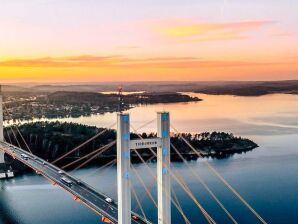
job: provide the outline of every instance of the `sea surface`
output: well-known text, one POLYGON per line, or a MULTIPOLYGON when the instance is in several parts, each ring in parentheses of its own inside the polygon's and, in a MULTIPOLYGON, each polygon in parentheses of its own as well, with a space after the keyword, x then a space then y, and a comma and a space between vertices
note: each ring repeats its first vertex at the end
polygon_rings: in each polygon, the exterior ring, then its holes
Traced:
MULTIPOLYGON (((170 111, 172 125, 181 132, 225 131, 254 140, 261 147, 249 152, 235 155, 225 159, 200 159, 196 161, 190 161, 187 165, 183 163, 173 163, 172 171, 181 179, 186 182, 197 200, 218 223, 232 223, 225 214, 191 172, 195 172, 200 175, 214 193, 239 223, 250 224, 259 222, 254 216, 210 171, 203 161, 207 161, 233 186, 268 223, 282 224, 298 223, 298 95, 291 95, 279 94, 255 97, 215 96, 201 94, 187 93, 203 99, 201 102, 162 104, 139 106, 128 111, 131 116, 132 127, 142 132, 155 132, 157 126, 155 121, 140 129, 143 124, 153 120, 156 116, 156 111, 170 111)), ((32 174, 27 174, 13 179, 0 182, 0 223, 41 224, 64 224, 101 223, 100 218, 82 205, 73 201, 72 197, 57 187, 53 186, 42 177, 32 174)), ((102 170, 97 167, 90 167, 78 171, 74 174, 111 197, 117 200, 116 187, 116 167, 102 170)), ((187 195, 177 182, 173 179, 172 186, 183 210, 192 224, 206 223, 197 206, 187 195)), ((103 115, 95 115, 88 117, 58 119, 61 121, 74 122, 101 127, 110 127, 116 120, 116 113, 110 113, 103 115)), ((142 203, 147 218, 157 224, 157 212, 153 202, 146 196, 142 185, 137 178, 132 176, 133 187, 142 203)), ((156 184, 153 177, 148 174, 148 167, 138 163, 135 167, 152 193, 156 198, 156 184)), ((172 205, 172 224, 185 223, 176 208, 172 205)), ((150 162, 149 167, 156 174, 156 164, 150 162)), ((140 212, 133 197, 133 208, 140 212)))

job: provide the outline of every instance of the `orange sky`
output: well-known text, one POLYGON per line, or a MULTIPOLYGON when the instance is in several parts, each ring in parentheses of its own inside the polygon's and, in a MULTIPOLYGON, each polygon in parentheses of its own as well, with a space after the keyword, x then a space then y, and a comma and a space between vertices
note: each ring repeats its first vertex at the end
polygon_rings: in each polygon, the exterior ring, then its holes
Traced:
POLYGON ((86 0, 79 0, 73 3, 63 0, 45 0, 43 4, 30 0, 25 3, 18 1, 6 2, 2 4, 0 11, 0 81, 4 83, 9 82, 65 82, 120 81, 215 80, 265 80, 298 79, 298 39, 297 28, 298 16, 294 9, 298 4, 290 0, 274 3, 265 0, 246 2, 240 1, 201 1, 189 0, 187 4, 177 0, 161 2, 154 0, 151 4, 134 0, 127 1, 126 5, 120 4, 115 0, 105 2, 86 0))

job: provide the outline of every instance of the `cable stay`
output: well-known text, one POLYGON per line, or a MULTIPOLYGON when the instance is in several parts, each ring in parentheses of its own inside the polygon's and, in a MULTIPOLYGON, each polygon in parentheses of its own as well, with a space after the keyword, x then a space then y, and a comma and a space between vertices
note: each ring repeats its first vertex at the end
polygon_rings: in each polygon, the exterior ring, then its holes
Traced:
MULTIPOLYGON (((13 135, 14 139, 15 139, 18 146, 19 147, 21 147, 20 142, 19 142, 15 133, 11 125, 9 127, 13 135)), ((8 114, 6 115, 11 116, 7 110, 5 106, 4 107, 4 111, 8 114)))
MULTIPOLYGON (((107 128, 97 134, 91 138, 82 143, 78 146, 72 150, 70 151, 58 158, 54 161, 53 160, 52 164, 58 163, 57 162, 74 152, 81 148, 93 140, 97 138, 106 132, 107 130, 112 128, 116 123, 114 123, 107 128)), ((99 152, 102 148, 88 154, 89 156, 86 155, 86 156, 79 158, 79 159, 72 162, 62 167, 64 169, 86 158, 93 155, 93 153, 95 153, 99 152)), ((146 124, 141 126, 140 128, 145 126, 153 122, 155 120, 152 120, 146 123, 146 124)), ((98 155, 94 156, 94 157, 87 161, 85 162, 89 162, 90 161, 98 155)), ((113 143, 116 143, 116 141, 113 141, 111 146, 115 144, 113 143)), ((107 146, 109 146, 110 142, 107 146)))
MULTIPOLYGON (((29 152, 33 155, 32 151, 27 143, 24 138, 22 134, 17 126, 18 125, 14 125, 17 131, 26 147, 29 152)), ((4 109, 9 117, 12 119, 12 116, 9 112, 5 105, 4 104, 4 109)), ((10 127, 12 131, 14 136, 16 137, 16 134, 14 132, 12 128, 12 126, 10 126, 10 127)), ((18 140, 17 141, 17 137, 16 139, 17 143, 19 146, 20 148, 21 146, 18 140)))
POLYGON ((135 129, 136 131, 141 129, 142 128, 143 128, 152 123, 157 120, 156 119, 156 118, 153 119, 147 122, 135 129))
POLYGON ((114 159, 102 166, 98 168, 92 172, 84 176, 83 178, 86 178, 92 176, 101 172, 102 170, 104 173, 104 170, 110 168, 116 164, 117 162, 117 158, 114 159))
POLYGON ((112 125, 107 128, 106 128, 102 131, 98 133, 94 136, 82 143, 81 144, 70 151, 61 156, 52 162, 52 164, 54 164, 61 160, 62 159, 76 151, 84 146, 90 142, 97 138, 103 134, 109 129, 113 127, 116 123, 113 123, 112 125))
POLYGON ((21 145, 17 138, 16 134, 13 129, 12 126, 9 126, 14 138, 16 141, 18 147, 21 148, 21 145))
MULTIPOLYGON (((158 182, 158 180, 156 176, 152 171, 148 165, 141 156, 136 149, 133 149, 133 150, 137 155, 142 162, 148 170, 150 175, 151 175, 156 182, 158 182)), ((181 207, 180 205, 179 207, 179 201, 178 204, 176 200, 176 203, 171 197, 171 200, 174 205, 181 214, 183 216, 184 220, 188 221, 185 223, 190 223, 186 217, 181 207)), ((151 158, 155 158, 154 154, 151 158)))
POLYGON ((11 138, 9 133, 7 129, 5 127, 4 131, 6 131, 6 135, 8 136, 8 140, 11 145, 12 143, 11 138))
POLYGON ((29 152, 33 155, 33 154, 29 146, 21 133, 19 129, 20 128, 16 128, 18 133, 19 133, 20 136, 25 145, 29 152))
MULTIPOLYGON (((187 220, 188 223, 190 223, 190 222, 184 214, 183 210, 179 207, 177 203, 175 202, 171 196, 167 194, 166 197, 170 199, 172 203, 177 209, 183 217, 183 218, 187 220)), ((147 163, 146 163, 142 157, 138 157, 140 158, 142 162, 149 171, 150 175, 154 178, 156 182, 158 182, 157 178, 152 172, 150 168, 147 163)), ((152 159, 156 157, 154 155, 148 160, 147 161, 147 162, 152 159)), ((141 200, 141 202, 144 198, 145 196, 145 194, 141 200)), ((139 153, 138 156, 140 156, 139 153)), ((153 184, 152 188, 154 186, 153 184)), ((134 211, 136 209, 135 207, 134 211)))
POLYGON ((187 167, 198 180, 203 186, 206 190, 216 202, 223 210, 230 219, 234 224, 237 224, 237 222, 234 218, 230 213, 220 201, 208 186, 205 182, 195 170, 188 164, 186 160, 181 154, 175 146, 171 143, 171 147, 173 148, 175 152, 183 161, 186 165, 187 167))
MULTIPOLYGON (((152 189, 154 187, 155 183, 152 183, 152 186, 150 183, 149 189, 152 189)), ((144 200, 145 196, 143 193, 141 200, 140 198, 140 202, 142 202, 144 200)), ((148 162, 154 158, 156 157, 154 156, 153 156, 146 161, 147 162, 148 162)), ((132 208, 133 211, 138 209, 138 204, 133 210, 132 208)))
POLYGON ((172 187, 172 191, 173 199, 176 203, 180 209, 183 213, 183 216, 182 214, 185 223, 187 224, 191 224, 190 223, 186 218, 186 217, 185 213, 184 213, 181 205, 179 201, 176 193, 174 189, 172 187))
MULTIPOLYGON (((134 151, 145 166, 148 169, 149 173, 158 184, 159 182, 159 181, 156 176, 151 170, 147 163, 148 161, 146 163, 140 154, 138 153, 136 149, 133 149, 134 151)), ((183 210, 179 206, 173 199, 174 198, 170 197, 172 196, 167 194, 166 197, 170 199, 172 203, 180 213, 183 217, 185 219, 190 223, 190 222, 184 214, 183 210)), ((153 155, 149 160, 154 159, 152 158, 156 158, 157 155, 156 154, 152 149, 151 147, 151 151, 153 155)), ((141 135, 137 134, 140 139, 143 140, 144 140, 141 135)), ((135 131, 137 130, 132 127, 134 130, 135 131)))
POLYGON ((142 214, 146 221, 147 220, 148 220, 145 213, 143 208, 138 197, 136 192, 132 184, 131 186, 131 190, 133 194, 140 209, 142 214))
MULTIPOLYGON (((197 206, 202 213, 203 215, 210 224, 214 224, 216 223, 203 207, 197 200, 192 193, 185 183, 183 183, 184 181, 182 177, 180 179, 175 176, 171 170, 167 167, 166 167, 170 174, 182 188, 193 201, 197 206)), ((148 148, 154 156, 158 156, 157 155, 152 148, 148 147, 148 148)), ((137 134, 140 139, 143 140, 144 140, 141 135, 137 134)), ((131 126, 134 131, 136 131, 132 126, 131 126)), ((173 166, 172 168, 174 168, 173 166)), ((171 197, 170 195, 169 197, 171 197)))
MULTIPOLYGON (((213 219, 203 207, 197 200, 193 194, 190 189, 187 185, 182 177, 178 175, 177 171, 176 174, 176 175, 172 172, 170 170, 170 174, 175 180, 182 188, 187 194, 194 202, 202 213, 205 218, 209 224, 216 224, 216 223, 213 219)), ((172 166, 170 167, 174 170, 175 168, 172 166)))
POLYGON ((140 182, 148 195, 151 200, 157 209, 158 207, 157 202, 155 200, 152 195, 150 191, 147 187, 143 180, 140 176, 136 170, 132 165, 131 167, 137 178, 140 182))
MULTIPOLYGON (((105 145, 90 153, 72 162, 68 164, 63 166, 62 169, 64 169, 83 160, 90 157, 90 156, 93 156, 95 153, 95 157, 96 156, 101 153, 105 150, 106 150, 113 146, 116 142, 116 140, 113 141, 109 143, 110 144, 105 145)), ((92 158, 94 157, 91 157, 92 158)))
POLYGON ((71 171, 73 171, 77 170, 81 168, 87 164, 100 155, 111 148, 115 143, 111 143, 113 144, 106 146, 106 148, 101 151, 102 152, 97 153, 86 161, 74 169, 71 171))
MULTIPOLYGON (((252 212, 261 223, 266 224, 268 223, 255 211, 255 210, 238 192, 234 189, 214 167, 207 161, 203 161, 203 163, 207 165, 207 167, 211 170, 213 174, 221 180, 224 184, 240 201, 252 212)), ((180 138, 189 146, 198 157, 203 158, 203 157, 200 152, 191 145, 188 140, 183 137, 184 136, 180 135, 178 130, 174 127, 171 124, 171 126, 176 133, 178 133, 180 138)))
MULTIPOLYGON (((148 165, 147 162, 156 157, 156 155, 152 149, 153 153, 153 156, 148 160, 146 162, 138 152, 136 149, 133 149, 133 150, 137 155, 142 162, 145 166, 148 169, 149 173, 158 184, 159 182, 156 176, 152 171, 148 165)), ((171 196, 172 195, 166 195, 167 198, 171 198, 170 199, 172 203, 177 209, 183 217, 185 219, 190 223, 190 222, 184 214, 183 210, 179 206, 173 199, 171 196)), ((137 134, 141 140, 144 140, 141 136, 137 134)))

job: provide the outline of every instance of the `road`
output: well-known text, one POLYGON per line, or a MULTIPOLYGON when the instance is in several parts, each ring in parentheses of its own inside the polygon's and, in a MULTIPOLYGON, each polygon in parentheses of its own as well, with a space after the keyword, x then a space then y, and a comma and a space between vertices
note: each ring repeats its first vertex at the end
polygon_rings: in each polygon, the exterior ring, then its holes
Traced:
MULTIPOLYGON (((109 197, 97 191, 89 185, 71 175, 57 167, 38 157, 33 155, 26 151, 20 148, 14 146, 5 142, 0 142, 0 149, 14 158, 20 161, 34 170, 38 174, 43 176, 49 180, 55 185, 57 185, 61 187, 74 196, 74 200, 82 203, 96 213, 112 223, 118 223, 117 219, 118 213, 118 208, 117 204, 113 201, 109 203, 105 200, 109 197), (73 183, 67 184, 60 178, 65 177, 73 183)), ((149 221, 145 220, 136 214, 132 212, 132 224, 151 224, 149 221)))

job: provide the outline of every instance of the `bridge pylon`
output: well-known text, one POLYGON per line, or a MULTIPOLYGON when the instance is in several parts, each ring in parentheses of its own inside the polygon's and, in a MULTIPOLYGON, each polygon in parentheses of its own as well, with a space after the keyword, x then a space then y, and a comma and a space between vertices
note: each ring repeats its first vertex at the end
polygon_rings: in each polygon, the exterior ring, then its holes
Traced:
POLYGON ((130 160, 130 150, 129 146, 130 142, 130 119, 128 114, 123 114, 120 112, 117 116, 117 183, 118 205, 118 224, 131 224, 131 193, 130 160))
MULTIPOLYGON (((0 84, 0 141, 4 141, 3 126, 3 100, 2 91, 2 87, 0 84)), ((4 158, 4 152, 2 151, 0 151, 0 179, 6 178, 6 166, 4 158)))
POLYGON ((118 113, 117 118, 117 177, 118 199, 118 224, 131 224, 131 170, 130 172, 131 164, 131 155, 130 150, 134 149, 157 148, 157 178, 158 200, 158 224, 171 224, 171 198, 170 167, 170 117, 168 112, 157 112, 157 138, 153 138, 137 140, 130 140, 130 119, 129 114, 118 113))
POLYGON ((157 115, 158 128, 157 137, 161 139, 161 143, 157 150, 157 172, 158 206, 158 224, 171 224, 171 185, 169 169, 170 169, 170 118, 169 113, 165 112, 159 112, 157 115))

